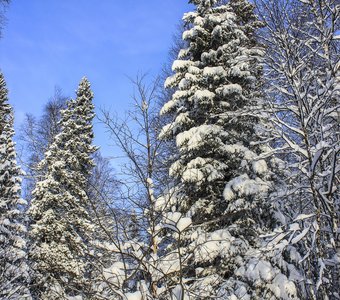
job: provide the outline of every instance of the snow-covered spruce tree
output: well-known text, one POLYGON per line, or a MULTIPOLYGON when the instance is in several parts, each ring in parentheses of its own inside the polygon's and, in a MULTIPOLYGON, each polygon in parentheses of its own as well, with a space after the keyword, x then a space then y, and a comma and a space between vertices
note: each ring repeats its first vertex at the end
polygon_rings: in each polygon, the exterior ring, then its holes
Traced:
POLYGON ((0 299, 6 299, 10 300, 19 299, 31 299, 27 288, 28 282, 28 268, 26 262, 26 243, 24 238, 26 230, 23 217, 22 208, 27 203, 20 197, 21 187, 21 171, 16 162, 16 156, 13 139, 14 134, 13 121, 13 113, 11 108, 7 101, 7 91, 4 76, 0 72, 0 299))
POLYGON ((32 114, 26 114, 26 115, 19 132, 19 147, 25 150, 20 158, 24 162, 26 175, 24 178, 23 185, 24 189, 23 191, 25 199, 29 201, 32 199, 32 191, 34 188, 36 183, 46 170, 37 167, 40 162, 44 157, 44 154, 52 143, 55 137, 60 131, 60 117, 61 119, 60 111, 66 108, 67 97, 64 96, 60 88, 56 87, 54 94, 49 100, 43 108, 43 116, 37 117, 32 114))
POLYGON ((266 64, 268 72, 268 93, 273 111, 273 118, 280 147, 278 151, 285 161, 286 176, 283 177, 286 187, 275 196, 275 200, 280 203, 283 219, 283 226, 271 244, 280 250, 277 256, 287 256, 292 263, 298 266, 304 277, 298 278, 300 297, 304 299, 339 299, 340 265, 339 249, 340 245, 339 226, 340 215, 339 178, 339 87, 340 73, 339 54, 340 46, 338 29, 340 24, 339 1, 327 0, 314 1, 310 0, 260 0, 259 5, 261 15, 267 26, 263 34, 263 39, 267 46, 266 64))
POLYGON ((258 246, 259 236, 272 226, 270 207, 266 202, 267 194, 270 189, 273 174, 270 170, 270 160, 267 156, 269 149, 268 145, 267 122, 263 120, 264 104, 261 93, 262 76, 261 59, 262 51, 256 41, 255 32, 261 25, 254 14, 252 5, 246 0, 231 1, 224 5, 219 5, 217 0, 193 0, 189 2, 196 4, 196 10, 183 16, 187 29, 182 35, 188 46, 180 51, 172 67, 175 74, 166 80, 165 86, 176 89, 171 100, 162 107, 161 114, 173 116, 173 121, 164 127, 160 135, 161 139, 175 139, 179 154, 177 159, 170 168, 170 175, 174 178, 175 186, 170 191, 171 195, 158 198, 158 209, 167 207, 168 213, 164 215, 163 226, 175 229, 174 238, 178 245, 177 250, 172 247, 171 255, 172 259, 178 258, 177 267, 171 266, 172 276, 168 283, 174 287, 174 298, 183 299, 184 294, 193 299, 210 299, 215 296, 224 299, 238 299, 242 297, 255 297, 265 299, 293 298, 296 292, 294 287, 278 268, 273 267, 270 263, 252 255, 259 254, 255 251, 258 246), (259 270, 265 266, 267 271, 260 274, 259 270), (188 217, 192 219, 192 225, 185 230, 189 224, 188 217), (278 281, 283 287, 278 292, 277 285, 278 281), (254 270, 248 274, 245 267, 254 270))
POLYGON ((88 261, 89 257, 88 248, 93 235, 93 228, 88 212, 88 196, 86 192, 89 175, 93 165, 91 155, 96 151, 96 147, 91 144, 93 139, 92 120, 94 116, 94 107, 92 103, 93 94, 88 80, 84 77, 78 87, 76 99, 69 102, 67 108, 62 112, 61 125, 61 130, 45 154, 45 158, 41 163, 41 167, 46 166, 47 170, 44 179, 38 182, 33 192, 33 198, 29 212, 31 223, 29 231, 30 242, 29 255, 31 267, 33 271, 32 280, 32 293, 35 299, 64 299, 70 296, 78 296, 89 297, 86 293, 90 285, 87 281, 88 261))

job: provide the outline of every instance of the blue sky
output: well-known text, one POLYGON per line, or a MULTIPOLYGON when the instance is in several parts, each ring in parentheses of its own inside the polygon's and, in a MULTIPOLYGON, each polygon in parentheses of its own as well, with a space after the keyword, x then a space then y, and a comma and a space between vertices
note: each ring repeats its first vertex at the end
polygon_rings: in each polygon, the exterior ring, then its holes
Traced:
MULTIPOLYGON (((62 88, 65 95, 74 97, 74 92, 81 77, 87 76, 91 82, 95 96, 95 104, 97 108, 105 106, 121 114, 128 108, 131 94, 131 84, 127 77, 133 77, 139 72, 149 72, 151 76, 155 76, 166 61, 173 34, 184 12, 190 11, 191 7, 185 0, 147 0, 143 1, 133 0, 100 0, 96 1, 86 0, 12 0, 6 13, 7 21, 0 44, 0 68, 5 76, 10 93, 10 102, 16 111, 16 128, 26 113, 40 114, 43 105, 53 94, 56 85, 62 88)), ((95 128, 97 137, 96 142, 102 146, 104 154, 109 154, 106 144, 107 140, 98 124, 95 128)))

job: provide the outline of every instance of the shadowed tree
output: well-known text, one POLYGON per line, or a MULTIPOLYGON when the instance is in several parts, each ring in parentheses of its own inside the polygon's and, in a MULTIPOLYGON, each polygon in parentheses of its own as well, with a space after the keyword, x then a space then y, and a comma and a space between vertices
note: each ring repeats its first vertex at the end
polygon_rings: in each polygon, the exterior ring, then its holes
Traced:
POLYGON ((278 258, 285 257, 300 270, 302 276, 296 276, 295 281, 300 285, 299 292, 302 299, 339 299, 338 289, 340 274, 338 253, 340 244, 339 229, 340 212, 339 181, 339 55, 340 46, 339 37, 340 14, 338 1, 328 0, 315 1, 311 0, 258 0, 257 4, 260 15, 266 26, 262 34, 262 42, 266 45, 267 51, 265 58, 268 101, 270 105, 278 146, 277 153, 284 160, 283 184, 273 197, 281 212, 280 220, 283 225, 276 237, 270 237, 278 244, 272 243, 276 249, 278 258))

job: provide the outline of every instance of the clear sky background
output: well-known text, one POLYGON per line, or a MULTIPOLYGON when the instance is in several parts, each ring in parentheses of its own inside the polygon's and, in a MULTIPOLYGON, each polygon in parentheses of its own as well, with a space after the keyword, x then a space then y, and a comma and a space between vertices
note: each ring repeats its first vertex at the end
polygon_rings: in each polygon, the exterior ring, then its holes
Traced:
MULTIPOLYGON (((128 77, 134 77, 139 72, 148 72, 151 76, 156 76, 167 59, 168 51, 172 42, 172 37, 184 12, 190 11, 191 7, 186 0, 96 0, 12 0, 6 13, 7 23, 4 28, 0 42, 0 68, 4 74, 9 90, 10 102, 15 110, 17 129, 27 112, 39 116, 43 106, 53 94, 56 85, 62 88, 64 95, 73 97, 79 81, 85 75, 90 79, 95 96, 94 102, 97 108, 106 106, 121 115, 129 106, 132 89, 128 77)), ((96 143, 100 145, 105 156, 110 154, 107 138, 101 126, 95 125, 96 143)))

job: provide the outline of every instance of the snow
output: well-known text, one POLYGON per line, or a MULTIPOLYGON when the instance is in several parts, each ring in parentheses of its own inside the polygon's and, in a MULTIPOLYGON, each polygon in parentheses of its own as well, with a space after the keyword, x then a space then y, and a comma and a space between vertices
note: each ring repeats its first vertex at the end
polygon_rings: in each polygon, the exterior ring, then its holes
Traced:
POLYGON ((161 278, 164 274, 171 274, 179 271, 181 267, 180 262, 180 260, 177 252, 170 252, 160 258, 157 262, 157 269, 160 271, 161 275, 160 273, 161 278))
POLYGON ((176 188, 172 187, 167 190, 165 190, 163 194, 157 198, 156 202, 155 203, 155 207, 156 211, 162 211, 166 208, 170 207, 177 203, 178 199, 177 198, 177 192, 176 188))
POLYGON ((178 85, 178 87, 180 90, 184 90, 190 87, 190 80, 186 79, 188 78, 185 78, 181 79, 181 80, 178 85))
POLYGON ((172 103, 170 102, 175 102, 176 104, 176 101, 183 99, 185 99, 188 95, 188 91, 184 90, 178 90, 173 94, 173 98, 172 96, 173 100, 168 102, 172 103))
POLYGON ((183 40, 187 40, 192 38, 197 34, 196 32, 198 31, 194 30, 197 28, 192 28, 183 32, 182 37, 183 40))
MULTIPOLYGON (((206 164, 206 171, 209 171, 209 176, 208 174, 207 180, 208 182, 212 182, 221 179, 223 179, 224 175, 224 173, 219 170, 212 165, 208 164, 207 166, 206 164)), ((222 163, 219 167, 223 167, 222 166, 224 167, 220 169, 226 169, 226 165, 222 163)))
POLYGON ((251 75, 249 71, 246 71, 242 70, 242 67, 245 68, 244 64, 243 66, 238 65, 240 66, 234 66, 230 69, 229 74, 230 72, 230 76, 241 77, 247 77, 251 75))
POLYGON ((177 101, 172 100, 170 101, 165 104, 164 105, 161 110, 160 113, 160 115, 163 115, 167 113, 172 110, 172 109, 176 107, 177 103, 177 101))
POLYGON ((190 168, 192 169, 187 169, 183 172, 182 176, 182 180, 183 182, 187 182, 198 183, 198 184, 204 180, 205 178, 205 177, 203 173, 200 169, 190 168))
POLYGON ((292 281, 288 280, 286 276, 282 274, 278 274, 274 279, 273 283, 270 286, 271 290, 277 298, 281 299, 286 300, 296 299, 297 292, 294 284, 292 281))
POLYGON ((265 193, 268 191, 269 187, 267 183, 263 181, 259 178, 254 179, 250 179, 248 175, 244 174, 237 177, 236 177, 226 184, 223 194, 225 201, 229 201, 234 197, 236 192, 239 196, 246 196, 258 194, 265 193))
MULTIPOLYGON (((214 23, 218 24, 223 22, 224 20, 225 22, 225 15, 223 14, 215 14, 213 15, 208 15, 207 20, 213 23, 214 23)), ((216 26, 215 28, 217 27, 222 28, 221 26, 216 26)))
POLYGON ((191 298, 185 291, 182 286, 183 285, 178 285, 174 287, 171 292, 171 300, 190 300, 191 298))
POLYGON ((304 229, 301 233, 296 236, 291 240, 291 244, 294 244, 300 241, 308 232, 310 228, 311 227, 308 227, 304 229))
POLYGON ((185 146, 189 150, 195 149, 208 142, 209 135, 210 136, 219 136, 223 131, 222 127, 221 127, 217 125, 202 125, 198 127, 194 127, 186 131, 179 133, 176 137, 176 143, 177 147, 181 148, 185 146))
POLYGON ((172 224, 176 224, 181 217, 182 216, 180 212, 171 212, 167 213, 164 217, 165 221, 165 223, 172 224))
POLYGON ((235 194, 232 189, 231 186, 227 185, 226 186, 223 192, 223 196, 226 201, 229 201, 233 199, 235 195, 235 194))
POLYGON ((246 147, 242 145, 236 144, 230 144, 228 145, 224 145, 224 151, 232 154, 241 153, 246 160, 251 161, 257 157, 256 153, 250 150, 246 147))
POLYGON ((204 24, 205 19, 202 17, 198 15, 199 16, 196 16, 193 23, 196 25, 201 26, 201 28, 204 24))
POLYGON ((165 80, 164 85, 165 88, 169 88, 176 84, 179 77, 179 75, 177 74, 173 74, 175 75, 170 76, 165 80))
POLYGON ((69 296, 68 295, 67 300, 83 300, 83 297, 79 295, 77 296, 69 296))
POLYGON ((234 239, 231 236, 228 230, 224 229, 220 229, 210 233, 205 233, 201 231, 196 231, 192 233, 191 238, 193 242, 192 246, 194 250, 195 261, 200 262, 205 262, 212 261, 218 256, 224 257, 228 255, 228 253, 234 248, 230 245, 234 239))
POLYGON ((228 75, 226 73, 226 72, 222 66, 219 66, 215 67, 205 67, 203 70, 203 76, 220 76, 220 77, 228 75))
POLYGON ((189 66, 193 64, 194 63, 188 60, 175 60, 173 63, 172 67, 172 71, 179 71, 187 69, 189 66))
POLYGON ((169 175, 172 177, 176 177, 177 174, 179 174, 179 172, 182 168, 181 162, 179 161, 175 161, 170 167, 169 171, 169 175))
POLYGON ((169 212, 164 215, 163 220, 165 227, 168 227, 176 231, 181 232, 188 228, 191 224, 192 222, 191 218, 187 217, 183 217, 181 213, 177 212, 169 212))
POLYGON ((292 231, 296 231, 300 229, 300 225, 297 223, 293 223, 289 225, 289 230, 292 231))
POLYGON ((183 124, 186 124, 190 122, 189 113, 187 112, 183 113, 180 113, 176 118, 174 124, 175 122, 176 126, 179 126, 183 124))
POLYGON ((235 93, 237 94, 241 94, 242 92, 242 87, 238 84, 229 84, 227 85, 226 85, 222 88, 220 88, 218 89, 222 91, 222 95, 224 96, 228 96, 235 93))
POLYGON ((169 123, 162 127, 162 128, 158 136, 159 139, 162 140, 166 139, 172 131, 174 127, 174 123, 169 123))
POLYGON ((104 268, 103 271, 103 277, 104 277, 106 282, 111 283, 109 284, 119 285, 122 283, 123 283, 125 276, 125 267, 123 263, 124 262, 115 262, 108 268, 104 268))
POLYGON ((294 221, 304 220, 312 217, 316 215, 314 214, 302 214, 298 215, 295 219, 294 217, 294 221))
POLYGON ((201 69, 197 68, 199 67, 193 66, 189 66, 188 71, 188 72, 186 75, 187 77, 188 73, 190 73, 195 75, 199 75, 201 73, 201 69))
MULTIPOLYGON (((188 49, 180 49, 179 53, 178 54, 178 59, 181 59, 187 56, 189 52, 188 49)), ((188 71, 190 72, 189 69, 188 71)))
POLYGON ((214 93, 208 90, 197 90, 194 95, 193 98, 197 101, 208 100, 212 101, 214 99, 215 95, 214 93))
POLYGON ((124 300, 141 300, 143 299, 142 295, 140 291, 137 291, 133 293, 126 293, 125 295, 126 299, 124 300))
POLYGON ((267 172, 268 168, 267 164, 265 160, 260 160, 256 161, 253 161, 252 166, 253 170, 258 174, 263 174, 267 172))
POLYGON ((245 272, 245 276, 249 279, 253 281, 262 280, 266 282, 270 282, 275 276, 275 271, 270 263, 266 261, 254 259, 251 259, 247 264, 247 268, 245 272))
POLYGON ((273 240, 268 243, 268 248, 275 247, 278 249, 283 248, 289 243, 285 240, 283 239, 289 234, 286 232, 281 232, 283 233, 279 233, 273 240), (278 243, 282 242, 281 243, 281 244, 278 243))
POLYGON ((177 285, 174 289, 173 287, 172 294, 172 298, 176 299, 177 300, 183 300, 183 289, 181 285, 177 285))

